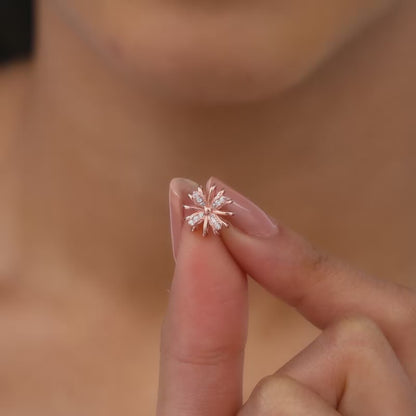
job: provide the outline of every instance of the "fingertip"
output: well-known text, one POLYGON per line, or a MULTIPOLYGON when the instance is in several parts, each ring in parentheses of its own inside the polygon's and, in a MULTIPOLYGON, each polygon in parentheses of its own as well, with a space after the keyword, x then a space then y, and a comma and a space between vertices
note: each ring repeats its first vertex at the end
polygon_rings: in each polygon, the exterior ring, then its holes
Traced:
POLYGON ((170 221, 171 243, 173 258, 176 263, 178 254, 184 220, 183 200, 184 202, 187 198, 187 194, 197 187, 197 183, 189 179, 180 177, 171 178, 169 185, 169 203, 170 221))

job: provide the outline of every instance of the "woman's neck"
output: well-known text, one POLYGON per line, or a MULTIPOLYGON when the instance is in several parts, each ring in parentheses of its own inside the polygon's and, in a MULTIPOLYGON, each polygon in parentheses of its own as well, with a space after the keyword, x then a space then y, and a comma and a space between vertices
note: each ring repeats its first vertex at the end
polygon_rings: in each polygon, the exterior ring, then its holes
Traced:
POLYGON ((330 178, 342 169, 358 179, 345 178, 347 186, 362 183, 362 174, 398 168, 397 163, 410 167, 410 150, 414 151, 414 116, 416 59, 414 49, 416 8, 386 17, 364 33, 305 82, 273 99, 263 102, 216 106, 200 106, 180 104, 150 97, 107 65, 104 58, 66 25, 59 15, 44 7, 40 9, 38 47, 31 75, 27 107, 16 154, 22 193, 20 217, 23 256, 25 260, 23 274, 39 275, 49 287, 49 278, 64 279, 64 268, 71 275, 89 276, 122 288, 165 287, 170 277, 165 275, 171 264, 167 198, 167 185, 172 176, 187 176, 202 182, 212 174, 232 183, 251 196, 265 201, 272 209, 280 191, 289 198, 279 202, 279 212, 292 211, 297 197, 290 203, 290 193, 318 187, 323 194, 310 201, 316 211, 328 205, 328 199, 321 197, 332 190, 330 183, 313 184, 313 178, 330 178))

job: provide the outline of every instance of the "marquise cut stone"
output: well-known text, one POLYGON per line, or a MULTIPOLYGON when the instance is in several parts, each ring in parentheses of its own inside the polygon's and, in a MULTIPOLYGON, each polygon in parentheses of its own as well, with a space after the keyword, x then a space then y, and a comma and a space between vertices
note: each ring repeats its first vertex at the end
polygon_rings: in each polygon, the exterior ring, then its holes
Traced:
POLYGON ((219 208, 230 200, 229 198, 225 196, 221 196, 221 197, 213 201, 212 206, 214 208, 219 208))
POLYGON ((205 202, 204 200, 198 191, 194 191, 192 194, 192 199, 197 205, 201 206, 205 206, 205 202))

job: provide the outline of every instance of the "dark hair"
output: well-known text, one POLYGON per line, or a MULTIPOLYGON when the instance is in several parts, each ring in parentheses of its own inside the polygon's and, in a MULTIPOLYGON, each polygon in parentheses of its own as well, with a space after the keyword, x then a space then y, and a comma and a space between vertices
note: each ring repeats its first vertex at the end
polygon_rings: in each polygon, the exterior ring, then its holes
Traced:
POLYGON ((16 58, 21 58, 30 54, 32 47, 33 25, 33 0, 0 0, 0 63, 16 58))

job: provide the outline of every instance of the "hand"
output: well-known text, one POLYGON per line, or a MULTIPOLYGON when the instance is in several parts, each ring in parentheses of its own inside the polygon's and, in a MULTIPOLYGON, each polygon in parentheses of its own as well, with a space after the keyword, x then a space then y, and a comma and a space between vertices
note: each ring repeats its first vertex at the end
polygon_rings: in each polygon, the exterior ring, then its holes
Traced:
POLYGON ((187 194, 197 185, 189 180, 172 180, 170 193, 173 240, 177 257, 167 313, 162 330, 158 416, 296 416, 300 415, 317 416, 347 415, 352 416, 416 416, 416 294, 409 288, 368 276, 317 250, 304 239, 282 224, 275 225, 260 209, 241 195, 213 177, 207 184, 214 183, 234 200, 232 226, 221 231, 222 237, 202 237, 199 232, 192 233, 188 226, 183 226, 181 204, 185 203, 187 194), (242 406, 242 382, 244 349, 246 340, 248 310, 246 273, 276 296, 286 301, 323 331, 313 342, 281 368, 261 380, 246 402, 242 406))

